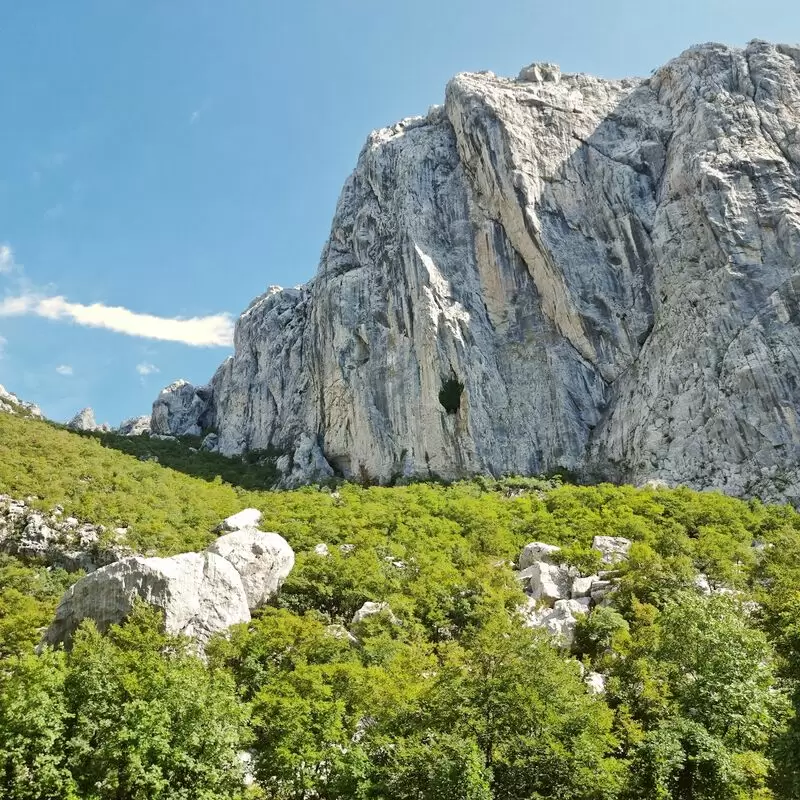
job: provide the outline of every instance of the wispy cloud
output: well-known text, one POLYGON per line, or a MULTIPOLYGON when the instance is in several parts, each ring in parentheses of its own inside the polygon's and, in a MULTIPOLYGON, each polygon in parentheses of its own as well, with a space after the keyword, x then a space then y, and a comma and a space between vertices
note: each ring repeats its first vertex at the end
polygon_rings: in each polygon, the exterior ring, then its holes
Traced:
POLYGON ((88 305, 70 302, 62 296, 49 297, 33 293, 25 293, 0 299, 0 317, 17 316, 38 316, 47 319, 69 321, 83 326, 107 329, 127 335, 158 340, 178 342, 197 347, 231 346, 233 342, 234 323, 230 315, 226 313, 186 319, 161 317, 132 311, 124 307, 110 306, 99 303, 88 305))
POLYGON ((14 254, 12 248, 7 243, 0 243, 0 274, 12 272, 17 266, 14 259, 14 254))
POLYGON ((189 123, 191 125, 195 124, 198 119, 199 119, 201 112, 200 110, 196 110, 192 112, 190 116, 189 123))
POLYGON ((68 365, 60 365, 56 368, 56 372, 60 375, 65 376, 72 376, 74 373, 72 366, 68 365))
POLYGON ((150 363, 146 362, 143 362, 136 365, 136 370, 140 376, 147 376, 156 373, 160 371, 158 367, 150 363))
POLYGON ((5 337, 0 336, 0 360, 2 360, 5 354, 5 348, 7 344, 7 339, 3 338, 5 337))

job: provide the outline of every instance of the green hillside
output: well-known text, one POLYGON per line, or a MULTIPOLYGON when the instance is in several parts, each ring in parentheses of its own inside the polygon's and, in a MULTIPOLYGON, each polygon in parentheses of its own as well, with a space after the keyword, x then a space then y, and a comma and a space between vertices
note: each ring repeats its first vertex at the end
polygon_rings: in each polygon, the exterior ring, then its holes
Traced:
POLYGON ((196 443, 79 435, 43 422, 0 414, 0 493, 25 498, 45 511, 60 503, 66 515, 127 530, 128 543, 141 553, 169 554, 206 547, 221 519, 248 506, 263 511, 262 529, 280 532, 297 552, 296 565, 273 607, 211 645, 206 662, 160 632, 157 618, 145 608, 103 638, 86 624, 71 653, 32 650, 65 587, 78 576, 0 556, 0 797, 87 800, 221 798, 427 800, 731 800, 800 798, 800 689, 800 515, 790 508, 740 501, 715 493, 610 486, 578 487, 542 479, 479 479, 448 485, 312 487, 292 492, 258 490, 274 478, 270 453, 243 461, 189 450, 196 443), (634 542, 610 606, 596 608, 580 625, 572 653, 557 651, 541 631, 524 628, 516 609, 525 601, 512 567, 524 544, 535 540, 561 545, 568 560, 588 573, 599 564, 590 544, 595 535, 625 536, 634 542), (365 601, 387 601, 399 625, 378 614, 353 629, 357 642, 336 633, 365 601), (606 694, 591 695, 581 676, 582 668, 606 675, 606 694), (249 751, 256 783, 241 788, 241 751, 249 751), (698 572, 723 591, 707 596, 694 588, 698 572), (329 545, 327 558, 313 552, 319 542, 329 545))

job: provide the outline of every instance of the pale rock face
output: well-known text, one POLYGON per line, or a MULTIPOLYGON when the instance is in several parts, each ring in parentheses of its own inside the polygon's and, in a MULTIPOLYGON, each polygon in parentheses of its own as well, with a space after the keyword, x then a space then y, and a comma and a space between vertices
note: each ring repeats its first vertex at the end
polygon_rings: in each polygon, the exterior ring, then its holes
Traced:
POLYGON ((592 543, 592 548, 601 554, 601 558, 604 564, 613 564, 627 559, 630 548, 632 544, 631 540, 623 537, 601 536, 594 536, 592 543))
POLYGON ((327 543, 318 543, 314 548, 314 552, 317 556, 324 557, 329 556, 329 549, 327 543))
POLYGON ((183 428, 213 416, 223 454, 270 446, 286 451, 290 481, 317 479, 313 471, 382 480, 408 475, 535 474, 567 468, 585 475, 640 483, 650 479, 800 501, 800 398, 795 385, 800 366, 800 137, 800 49, 754 41, 743 50, 712 44, 692 48, 644 80, 608 80, 560 73, 553 65, 531 64, 516 81, 486 73, 458 75, 448 84, 444 106, 371 134, 342 192, 315 279, 302 288, 270 290, 253 302, 237 323, 234 354, 214 375, 209 403, 179 403, 183 428), (449 413, 439 401, 439 392, 449 379, 464 385, 449 413))
POLYGON ((98 424, 95 419, 94 413, 92 408, 88 407, 80 411, 66 424, 68 428, 78 431, 89 432, 101 431, 106 432, 110 430, 108 423, 98 424))
POLYGON ((144 558, 136 556, 123 559, 88 575, 70 587, 58 605, 55 618, 45 634, 44 643, 70 643, 75 630, 83 619, 92 618, 101 631, 124 620, 131 610, 136 597, 163 611, 166 631, 171 634, 181 634, 195 638, 201 646, 214 634, 225 630, 235 624, 250 621, 250 615, 247 599, 241 578, 229 561, 213 553, 187 553, 169 558, 144 558))
POLYGON ((528 593, 536 600, 544 600, 551 605, 559 600, 568 599, 575 575, 575 571, 567 566, 550 564, 545 562, 536 562, 530 568, 528 593))
POLYGON ((212 417, 210 411, 211 387, 196 387, 184 380, 178 380, 163 389, 153 404, 151 419, 151 429, 153 433, 173 436, 200 435, 203 429, 210 424, 212 417))
POLYGON ((43 418, 43 414, 38 406, 32 403, 20 400, 16 395, 8 391, 0 384, 0 412, 15 414, 22 414, 39 419, 43 418))
POLYGON ((553 607, 540 607, 534 598, 530 598, 527 607, 522 610, 525 623, 528 627, 539 628, 543 629, 551 635, 555 644, 564 649, 569 649, 573 644, 578 617, 588 614, 589 604, 578 600, 564 599, 556 601, 553 607))
POLYGON ((221 536, 209 546, 208 552, 219 555, 231 563, 240 576, 247 598, 249 608, 253 610, 265 604, 276 594, 294 566, 294 552, 287 542, 278 534, 245 527, 221 536))
POLYGON ((524 547, 519 558, 519 566, 520 570, 524 570, 537 562, 556 563, 560 549, 559 547, 541 542, 531 542, 524 547))
POLYGON ((245 528, 257 528, 260 523, 263 514, 260 510, 252 508, 247 508, 223 520, 219 527, 221 530, 231 532, 241 530, 245 528))
POLYGON ((138 436, 151 433, 151 417, 147 415, 133 417, 123 421, 119 426, 116 432, 121 435, 130 436, 138 436))

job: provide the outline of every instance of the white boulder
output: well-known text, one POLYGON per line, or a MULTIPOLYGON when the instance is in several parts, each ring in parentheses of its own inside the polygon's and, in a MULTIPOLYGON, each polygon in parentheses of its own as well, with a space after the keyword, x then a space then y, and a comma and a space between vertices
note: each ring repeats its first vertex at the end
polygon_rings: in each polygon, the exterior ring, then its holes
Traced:
POLYGON ((230 562, 240 576, 247 598, 248 606, 252 610, 265 604, 276 594, 293 567, 295 558, 293 550, 282 536, 276 533, 263 532, 251 527, 237 530, 219 537, 208 549, 209 553, 216 554, 230 562))
POLYGON ((623 537, 603 536, 594 536, 592 544, 592 548, 600 553, 604 564, 610 564, 617 563, 627 559, 630 548, 632 544, 631 540, 623 537))
POLYGON ((539 562, 554 563, 558 560, 559 547, 541 542, 531 542, 524 547, 519 558, 519 569, 524 570, 534 564, 539 562))
POLYGON ((591 671, 586 674, 584 680, 590 694, 601 695, 605 693, 605 686, 606 680, 604 675, 598 672, 591 671))
POLYGON ((221 530, 229 532, 237 531, 246 528, 257 528, 260 523, 262 516, 262 512, 254 508, 247 508, 228 517, 219 526, 221 530))
POLYGON ((366 601, 355 613, 351 622, 353 626, 357 625, 369 617, 377 615, 385 615, 392 624, 398 624, 399 620, 395 616, 391 610, 388 603, 384 602, 380 602, 366 601))
POLYGON ((43 637, 46 644, 64 643, 69 645, 75 630, 84 619, 93 619, 101 631, 124 620, 130 612, 137 597, 163 612, 165 628, 168 633, 194 637, 202 647, 215 633, 223 631, 235 624, 250 621, 250 612, 242 580, 231 562, 216 554, 208 553, 186 553, 168 558, 144 558, 135 556, 123 559, 85 576, 68 589, 58 605, 54 619, 43 637))

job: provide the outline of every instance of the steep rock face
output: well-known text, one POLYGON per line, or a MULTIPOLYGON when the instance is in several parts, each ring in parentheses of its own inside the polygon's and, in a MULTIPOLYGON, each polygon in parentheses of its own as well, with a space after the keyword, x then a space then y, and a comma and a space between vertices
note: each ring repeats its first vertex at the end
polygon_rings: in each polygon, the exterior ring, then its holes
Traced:
POLYGON ((209 409, 211 394, 211 387, 196 387, 184 380, 178 380, 163 389, 154 403, 150 420, 150 430, 153 434, 174 436, 199 435, 210 423, 209 409))
POLYGON ((302 288, 269 291, 255 300, 237 323, 234 354, 215 374, 205 415, 213 415, 223 454, 273 446, 286 451, 290 482, 312 479, 325 462, 345 476, 388 480, 396 475, 536 473, 567 468, 591 476, 639 481, 655 479, 800 500, 800 432, 797 381, 800 340, 800 49, 754 41, 744 51, 713 44, 692 48, 645 80, 607 81, 583 75, 563 75, 553 65, 533 65, 511 80, 485 73, 459 75, 448 84, 444 107, 371 134, 342 193, 316 278, 302 288), (303 443, 302 468, 297 469, 292 455, 303 443))

